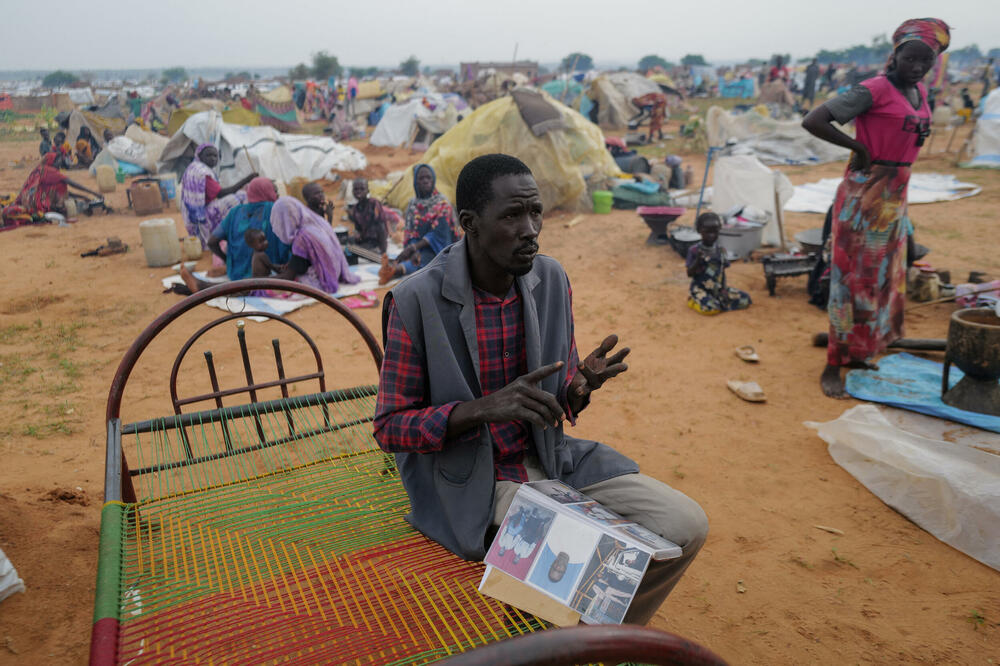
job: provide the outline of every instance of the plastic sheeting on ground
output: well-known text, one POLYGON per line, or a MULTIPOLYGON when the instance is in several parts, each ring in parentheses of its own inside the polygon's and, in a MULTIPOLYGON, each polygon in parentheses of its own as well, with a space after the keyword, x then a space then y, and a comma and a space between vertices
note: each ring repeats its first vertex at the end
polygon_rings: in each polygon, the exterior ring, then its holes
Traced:
MULTIPOLYGON (((421 160, 434 168, 437 174, 437 189, 453 203, 458 174, 467 162, 480 155, 499 152, 517 156, 531 168, 546 209, 564 208, 588 210, 592 207, 587 183, 600 184, 621 172, 604 145, 604 136, 598 127, 573 110, 557 102, 545 93, 540 93, 560 112, 566 125, 565 129, 555 129, 536 137, 525 122, 513 97, 502 97, 481 106, 432 144, 421 160)), ((403 210, 413 195, 412 165, 387 195, 387 204, 403 210)))
POLYGON ((1000 168, 1000 89, 996 89, 988 94, 982 105, 983 111, 975 126, 972 145, 974 157, 971 161, 962 165, 968 167, 977 167, 1000 168))
POLYGON ((718 212, 723 212, 735 206, 751 205, 766 212, 769 220, 763 229, 761 240, 763 244, 776 245, 780 243, 780 236, 775 208, 774 192, 777 186, 779 197, 779 201, 783 208, 794 192, 792 184, 784 174, 772 170, 752 155, 735 155, 717 158, 714 165, 712 195, 712 209, 718 212))
POLYGON ((217 111, 209 111, 193 115, 169 141, 161 156, 160 169, 182 174, 179 162, 191 160, 194 146, 204 142, 214 143, 220 149, 219 180, 223 188, 234 184, 253 171, 263 176, 286 183, 296 178, 305 178, 309 180, 331 179, 331 171, 356 171, 366 168, 367 161, 363 153, 352 147, 342 145, 330 138, 310 135, 283 134, 268 126, 250 127, 226 123, 217 111))
POLYGON ((736 152, 744 152, 755 155, 767 164, 816 164, 847 159, 849 153, 847 149, 831 144, 815 137, 802 128, 799 120, 775 120, 752 111, 739 114, 730 113, 717 106, 709 108, 706 118, 706 128, 710 146, 724 146, 731 139, 736 141, 736 152))
MULTIPOLYGON (((977 195, 983 190, 980 186, 959 181, 954 175, 935 173, 913 173, 909 183, 908 204, 922 204, 956 200, 977 195)), ((796 186, 793 197, 785 206, 785 210, 796 212, 819 213, 825 214, 834 199, 836 191, 842 179, 838 178, 828 178, 812 183, 796 186)))
MULTIPOLYGON (((934 416, 1000 433, 1000 417, 960 409, 944 403, 940 398, 943 369, 943 364, 906 353, 898 353, 881 358, 878 362, 878 370, 852 370, 847 374, 846 391, 855 398, 875 402, 934 416)), ((954 365, 950 368, 949 389, 965 375, 954 365)))
POLYGON ((849 409, 837 419, 824 423, 808 423, 828 445, 830 456, 882 501, 937 538, 994 569, 1000 570, 1000 457, 976 448, 975 440, 951 441, 950 437, 929 437, 912 433, 903 416, 900 420, 904 427, 896 427, 874 405, 861 405, 849 409))
POLYGON ((2 549, 0 549, 0 602, 17 592, 24 592, 25 588, 24 583, 2 549))

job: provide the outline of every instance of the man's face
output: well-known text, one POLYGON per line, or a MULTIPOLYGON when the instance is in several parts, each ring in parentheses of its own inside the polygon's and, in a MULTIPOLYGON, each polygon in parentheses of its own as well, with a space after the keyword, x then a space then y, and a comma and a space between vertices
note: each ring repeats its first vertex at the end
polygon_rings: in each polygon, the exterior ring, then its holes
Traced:
POLYGON ((515 277, 529 273, 538 250, 538 237, 541 231, 543 206, 537 184, 530 174, 500 176, 492 182, 493 197, 480 214, 470 211, 463 211, 463 225, 487 258, 497 267, 515 277))
POLYGON ((899 79, 908 84, 914 85, 920 81, 934 65, 935 59, 934 51, 925 43, 918 41, 911 41, 903 44, 894 56, 899 79))
POLYGON ((42 130, 41 132, 41 136, 44 140, 48 141, 50 139, 50 135, 48 131, 49 130, 42 130))
POLYGON ((198 156, 199 160, 211 168, 213 168, 218 164, 219 158, 218 150, 214 147, 209 146, 203 149, 198 156))
POLYGON ((569 559, 568 553, 560 552, 553 561, 548 572, 548 577, 550 581, 555 582, 561 581, 566 572, 569 559))
POLYGON ((421 168, 418 173, 416 180, 417 188, 417 194, 422 198, 428 197, 432 192, 434 184, 434 178, 430 170, 426 168, 421 168))
POLYGON ((323 211, 326 204, 325 194, 321 187, 311 182, 303 188, 302 193, 308 207, 317 212, 323 211))
POLYGON ((352 186, 352 192, 355 199, 360 203, 364 202, 367 198, 369 193, 367 182, 358 180, 355 180, 352 186))

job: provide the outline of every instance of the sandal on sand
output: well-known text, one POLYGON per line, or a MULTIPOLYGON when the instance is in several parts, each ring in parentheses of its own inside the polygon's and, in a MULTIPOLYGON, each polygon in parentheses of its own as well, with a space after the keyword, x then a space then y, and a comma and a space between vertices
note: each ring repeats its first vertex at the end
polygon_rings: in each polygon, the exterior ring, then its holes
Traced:
POLYGON ((735 354, 743 361, 751 363, 756 363, 760 360, 758 355, 753 346, 749 345, 745 345, 735 349, 735 354))
POLYGON ((727 387, 740 398, 749 402, 766 402, 766 397, 761 387, 755 382, 746 382, 735 380, 727 380, 727 387))

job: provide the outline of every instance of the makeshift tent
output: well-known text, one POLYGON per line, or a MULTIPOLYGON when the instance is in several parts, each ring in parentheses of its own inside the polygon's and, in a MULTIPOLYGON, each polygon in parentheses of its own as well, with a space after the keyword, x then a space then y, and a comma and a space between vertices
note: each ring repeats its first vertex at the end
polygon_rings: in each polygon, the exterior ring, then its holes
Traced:
POLYGON ((611 128, 626 128, 629 120, 640 112, 612 82, 608 76, 599 76, 591 82, 588 94, 598 105, 597 118, 599 126, 611 128))
POLYGON ((385 111, 371 136, 370 143, 376 146, 394 146, 411 145, 422 132, 428 135, 428 143, 448 130, 458 122, 458 110, 454 101, 446 99, 443 95, 433 93, 425 96, 415 96, 403 103, 393 105, 385 111))
POLYGON ((74 146, 81 127, 86 126, 102 148, 106 145, 103 136, 104 129, 110 129, 114 135, 122 134, 125 129, 125 119, 102 116, 92 112, 74 110, 69 113, 67 135, 67 140, 74 146))
POLYGON ((256 91, 256 96, 265 100, 266 101, 278 104, 288 103, 293 101, 292 89, 285 85, 280 85, 266 92, 256 91))
POLYGON ((167 127, 167 134, 172 137, 183 125, 187 120, 196 114, 210 110, 220 111, 224 122, 238 125, 253 126, 261 125, 261 116, 257 113, 250 111, 239 105, 233 105, 225 109, 215 109, 199 108, 205 106, 198 101, 172 112, 167 127))
POLYGON ((331 178, 331 171, 357 171, 367 167, 366 157, 356 149, 342 145, 327 137, 285 134, 266 126, 249 127, 227 123, 218 111, 208 111, 192 115, 169 141, 160 159, 160 169, 180 174, 193 157, 193 150, 199 143, 210 142, 219 147, 220 159, 218 170, 220 183, 225 187, 234 184, 253 171, 263 176, 286 183, 296 178, 311 180, 331 178))
POLYGON ((794 98, 785 83, 781 79, 777 79, 766 83, 762 86, 758 99, 758 103, 763 104, 775 104, 785 106, 794 106, 795 102, 794 98))
MULTIPOLYGON (((513 155, 524 161, 532 170, 546 209, 562 208, 589 209, 591 205, 588 190, 600 188, 620 171, 604 145, 604 136, 598 127, 573 110, 553 100, 548 94, 529 90, 515 89, 515 96, 506 96, 482 105, 432 144, 421 160, 434 168, 437 174, 437 189, 453 202, 458 174, 468 161, 480 155, 499 152, 513 155), (547 118, 536 117, 528 109, 528 103, 514 100, 532 98, 553 117, 547 118)), ((386 197, 387 204, 403 210, 413 195, 411 166, 386 197)))
POLYGON ((977 167, 1000 168, 1000 89, 995 89, 981 102, 982 114, 978 119, 975 127, 972 145, 974 156, 971 161, 962 166, 977 167))
POLYGON ((788 178, 780 172, 773 171, 752 155, 722 156, 716 159, 713 175, 712 207, 715 212, 722 213, 736 206, 753 206, 768 213, 769 219, 762 232, 762 243, 772 245, 779 244, 780 238, 775 207, 775 189, 778 190, 780 205, 784 208, 785 203, 793 196, 794 188, 788 178))
POLYGON ((706 126, 709 144, 713 146, 722 146, 733 140, 738 146, 730 152, 752 153, 766 163, 785 164, 821 163, 846 159, 849 154, 848 150, 821 140, 808 133, 797 120, 779 121, 752 111, 740 114, 728 112, 714 105, 706 114, 706 126))
MULTIPOLYGON (((628 103, 631 104, 631 100, 649 93, 660 93, 662 91, 658 83, 639 74, 634 72, 616 72, 607 75, 608 80, 614 85, 623 96, 628 103)), ((638 111, 637 109, 632 115, 638 111)))
POLYGON ((252 92, 248 97, 260 119, 260 124, 270 126, 279 131, 289 132, 296 130, 300 127, 297 110, 290 91, 285 85, 265 93, 252 92))

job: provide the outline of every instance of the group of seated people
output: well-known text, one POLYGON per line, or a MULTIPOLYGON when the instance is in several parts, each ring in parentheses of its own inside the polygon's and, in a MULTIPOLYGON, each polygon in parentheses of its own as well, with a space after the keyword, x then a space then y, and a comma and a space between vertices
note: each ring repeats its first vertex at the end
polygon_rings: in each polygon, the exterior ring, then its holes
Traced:
MULTIPOLYGON (((275 183, 254 173, 224 189, 215 177, 214 169, 219 161, 219 150, 209 143, 196 147, 194 159, 182 177, 182 211, 188 233, 202 240, 203 248, 212 251, 214 261, 230 280, 270 276, 302 282, 328 293, 336 293, 342 284, 353 284, 361 280, 350 269, 343 248, 330 222, 333 206, 319 183, 309 183, 302 188, 302 198, 279 196, 275 183)), ((384 284, 397 277, 410 274, 429 263, 437 253, 461 237, 453 206, 435 188, 436 177, 430 165, 418 165, 414 171, 415 195, 404 212, 403 249, 393 261, 388 258, 389 235, 399 216, 369 194, 367 181, 358 178, 351 184, 355 203, 347 207, 347 216, 354 226, 347 243, 382 254, 379 282, 384 284)), ((181 276, 186 287, 181 293, 193 292, 211 285, 181 266, 181 276)))
MULTIPOLYGON (((56 153, 54 166, 60 169, 89 168, 100 151, 102 147, 88 126, 80 127, 75 143, 72 147, 67 140, 66 130, 59 130, 51 139, 49 130, 45 128, 40 128, 41 141, 39 145, 39 153, 43 158, 50 153, 56 153)), ((110 129, 105 129, 102 136, 105 145, 115 137, 110 129)))

